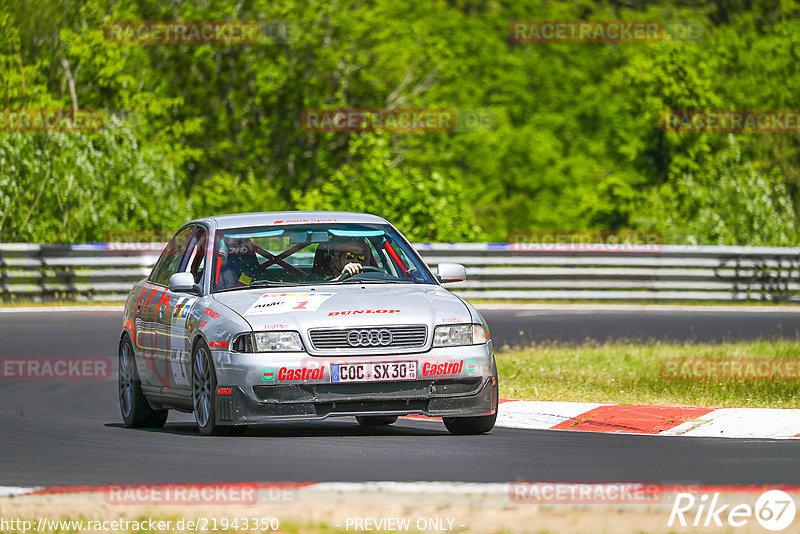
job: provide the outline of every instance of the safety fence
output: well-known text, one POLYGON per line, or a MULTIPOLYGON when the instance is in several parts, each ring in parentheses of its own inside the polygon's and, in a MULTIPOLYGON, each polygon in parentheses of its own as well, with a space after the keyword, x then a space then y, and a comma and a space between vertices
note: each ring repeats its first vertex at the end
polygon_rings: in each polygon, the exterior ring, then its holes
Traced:
MULTIPOLYGON (((636 245, 612 247, 605 245, 541 245, 530 247, 512 243, 486 244, 462 243, 449 244, 423 243, 414 246, 433 269, 442 261, 466 265, 467 281, 448 285, 449 289, 467 298, 569 300, 638 300, 765 301, 788 302, 800 301, 800 248, 654 245, 636 245)), ((121 301, 136 281, 147 277, 164 244, 101 243, 77 245, 46 245, 15 243, 0 245, 0 300, 70 300, 121 301)))

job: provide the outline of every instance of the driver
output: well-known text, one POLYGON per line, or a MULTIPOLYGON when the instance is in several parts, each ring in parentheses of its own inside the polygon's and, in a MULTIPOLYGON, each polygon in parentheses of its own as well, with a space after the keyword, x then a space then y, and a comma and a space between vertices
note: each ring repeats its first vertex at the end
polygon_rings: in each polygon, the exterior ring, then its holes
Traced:
POLYGON ((349 239, 338 242, 334 245, 329 264, 330 272, 337 276, 330 281, 338 281, 345 277, 354 275, 363 272, 363 265, 367 264, 370 257, 370 251, 368 245, 361 240, 349 239))

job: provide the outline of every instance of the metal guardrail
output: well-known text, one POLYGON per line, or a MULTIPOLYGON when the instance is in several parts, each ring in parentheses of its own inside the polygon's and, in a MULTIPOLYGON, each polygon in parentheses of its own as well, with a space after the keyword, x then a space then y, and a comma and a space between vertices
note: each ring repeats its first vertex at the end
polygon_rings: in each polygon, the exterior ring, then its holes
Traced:
MULTIPOLYGON (((541 245, 533 249, 513 244, 423 244, 414 245, 429 265, 434 267, 441 262, 455 262, 467 266, 467 282, 448 285, 450 289, 466 298, 574 300, 695 300, 800 302, 800 248, 654 245, 621 246, 617 249, 604 245, 583 244, 577 250, 568 245, 541 245)), ((16 243, 0 245, 0 300, 77 300, 121 301, 135 282, 148 275, 163 246, 150 244, 102 243, 79 245, 44 245, 16 243)))

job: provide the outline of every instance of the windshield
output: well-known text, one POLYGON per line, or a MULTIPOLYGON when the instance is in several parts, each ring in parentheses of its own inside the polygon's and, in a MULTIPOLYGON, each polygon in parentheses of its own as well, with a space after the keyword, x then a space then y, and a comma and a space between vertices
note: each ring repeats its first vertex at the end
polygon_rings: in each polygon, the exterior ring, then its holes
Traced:
POLYGON ((214 292, 240 288, 266 286, 288 286, 327 283, 402 283, 435 284, 429 272, 397 232, 386 224, 352 224, 334 223, 253 227, 222 230, 217 232, 212 287, 214 292))

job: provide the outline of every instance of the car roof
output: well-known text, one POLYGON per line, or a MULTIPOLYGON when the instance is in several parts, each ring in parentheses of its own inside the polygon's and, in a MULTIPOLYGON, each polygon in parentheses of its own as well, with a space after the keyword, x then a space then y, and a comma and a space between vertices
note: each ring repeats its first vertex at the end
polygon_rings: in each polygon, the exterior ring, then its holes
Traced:
POLYGON ((280 212, 261 212, 219 215, 197 219, 191 222, 213 222, 218 229, 241 228, 243 227, 301 223, 326 223, 330 222, 345 223, 388 223, 385 219, 374 215, 361 213, 328 211, 284 211, 280 212))

